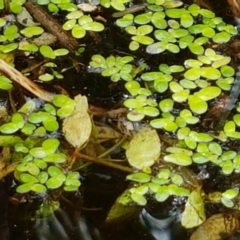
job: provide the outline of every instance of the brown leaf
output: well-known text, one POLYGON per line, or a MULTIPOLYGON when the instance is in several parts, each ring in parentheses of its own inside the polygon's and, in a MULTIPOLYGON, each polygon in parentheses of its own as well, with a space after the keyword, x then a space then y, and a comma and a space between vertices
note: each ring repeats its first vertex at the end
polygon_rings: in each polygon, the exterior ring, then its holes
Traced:
POLYGON ((222 239, 220 234, 232 235, 235 231, 239 231, 240 224, 239 217, 231 214, 215 214, 209 218, 191 235, 190 240, 217 240, 222 239))
POLYGON ((89 138, 92 130, 92 125, 90 117, 88 113, 88 105, 87 98, 84 96, 78 95, 73 99, 77 102, 76 103, 75 109, 72 115, 64 119, 63 124, 63 129, 62 129, 66 139, 70 144, 76 148, 81 148, 83 144, 85 144, 89 138))

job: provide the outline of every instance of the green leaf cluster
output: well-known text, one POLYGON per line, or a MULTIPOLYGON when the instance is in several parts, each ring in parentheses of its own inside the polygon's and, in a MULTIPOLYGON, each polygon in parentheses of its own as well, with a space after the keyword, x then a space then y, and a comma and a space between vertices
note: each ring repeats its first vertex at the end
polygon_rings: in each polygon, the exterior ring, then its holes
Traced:
POLYGON ((150 54, 158 54, 167 51, 174 53, 178 53, 182 49, 188 48, 193 54, 198 55, 203 54, 204 50, 203 45, 208 42, 211 41, 215 43, 225 43, 229 41, 232 35, 237 35, 237 29, 231 25, 226 24, 221 18, 215 16, 215 14, 209 10, 201 9, 198 5, 194 4, 191 5, 187 8, 180 8, 181 4, 177 4, 173 1, 157 1, 158 3, 154 1, 148 1, 149 5, 148 6, 149 11, 137 15, 129 14, 124 15, 124 16, 116 21, 116 24, 120 27, 124 28, 126 32, 132 36, 129 46, 129 50, 136 51, 142 45, 146 45, 146 52, 150 54))

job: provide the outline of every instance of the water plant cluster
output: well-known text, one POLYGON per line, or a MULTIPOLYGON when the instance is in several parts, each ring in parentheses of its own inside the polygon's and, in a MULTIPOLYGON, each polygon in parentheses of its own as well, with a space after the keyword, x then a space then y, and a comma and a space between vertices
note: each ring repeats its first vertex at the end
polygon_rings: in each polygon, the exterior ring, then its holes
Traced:
MULTIPOLYGON (((130 121, 140 121, 146 119, 153 128, 176 134, 177 142, 175 146, 166 148, 162 156, 163 161, 180 166, 189 166, 193 164, 200 164, 211 163, 219 166, 225 175, 230 175, 234 171, 239 172, 239 155, 237 151, 230 150, 226 151, 222 149, 221 142, 239 139, 238 119, 240 113, 235 113, 232 120, 226 122, 222 131, 209 133, 199 131, 194 128, 200 123, 205 113, 209 112, 209 106, 224 93, 230 91, 235 78, 235 70, 231 65, 231 57, 220 54, 213 49, 205 46, 214 43, 220 44, 228 42, 233 35, 237 34, 237 30, 231 25, 226 24, 223 20, 210 11, 193 4, 186 8, 180 8, 173 5, 167 8, 161 5, 166 1, 158 1, 158 7, 152 2, 146 7, 150 10, 140 14, 127 14, 116 21, 117 25, 125 30, 128 34, 132 35, 129 50, 136 51, 143 45, 147 45, 146 52, 150 54, 158 54, 167 50, 173 53, 177 53, 186 48, 196 57, 184 60, 183 65, 169 65, 165 63, 161 63, 158 68, 150 72, 145 64, 140 67, 132 60, 132 66, 127 62, 128 69, 138 69, 137 74, 134 70, 128 72, 128 78, 121 76, 121 69, 114 66, 114 61, 106 66, 107 61, 120 57, 110 56, 106 59, 98 54, 93 56, 90 65, 100 71, 103 76, 110 77, 113 82, 120 79, 126 81, 125 86, 130 95, 123 103, 130 110, 127 116, 130 121), (152 97, 155 93, 159 94, 159 98, 152 97)), ((171 175, 168 168, 169 175, 163 179, 159 178, 161 171, 152 175, 144 171, 129 175, 128 179, 135 182, 134 186, 120 198, 120 202, 125 203, 134 202, 144 206, 147 202, 146 195, 151 194, 158 202, 165 201, 170 195, 181 196, 189 196, 189 187, 184 186, 184 182, 180 176, 175 174, 171 175)), ((230 198, 222 197, 221 201, 224 205, 233 207, 233 203, 230 198)))
POLYGON ((3 135, 1 137, 2 146, 7 146, 11 147, 11 154, 13 159, 18 162, 14 175, 15 177, 20 183, 16 189, 17 193, 26 193, 31 191, 37 193, 46 193, 50 190, 58 189, 63 187, 64 191, 76 191, 80 185, 80 177, 79 173, 63 168, 67 160, 67 156, 61 148, 57 132, 59 129, 59 120, 67 117, 71 115, 74 109, 75 103, 73 100, 64 95, 55 95, 52 104, 46 103, 40 108, 37 107, 36 103, 32 100, 27 101, 17 112, 13 114, 8 122, 1 125, 0 130, 3 135), (22 137, 16 137, 16 135, 20 136, 22 137))
MULTIPOLYGON (((141 135, 147 135, 156 141, 143 150, 155 151, 152 158, 150 153, 133 160, 127 149, 126 156, 130 165, 137 171, 126 177, 131 183, 128 189, 119 199, 120 203, 145 206, 149 198, 153 198, 160 203, 166 201, 172 196, 186 199, 201 186, 188 184, 188 178, 179 169, 206 164, 215 166, 226 176, 240 171, 240 156, 239 152, 223 145, 240 139, 240 103, 218 132, 201 124, 206 115, 217 102, 234 88, 236 72, 229 57, 217 50, 219 45, 229 43, 232 37, 238 33, 235 27, 225 22, 211 11, 194 4, 187 6, 180 1, 164 0, 149 0, 138 8, 141 12, 134 12, 129 0, 102 0, 95 5, 122 11, 112 16, 119 16, 115 23, 130 42, 128 46, 130 51, 126 54, 122 52, 109 55, 94 54, 86 67, 88 71, 98 73, 117 84, 123 82, 128 95, 122 104, 128 109, 127 117, 129 121, 141 123, 152 130, 141 135), (142 53, 153 58, 159 54, 177 55, 185 52, 187 56, 182 63, 175 64, 159 61, 156 67, 148 66, 147 62, 137 59, 138 54, 142 53), (160 143, 159 134, 170 139, 163 147, 160 143), (127 12, 126 7, 130 7, 127 12)), ((19 162, 14 174, 19 184, 16 188, 17 193, 31 192, 44 194, 56 189, 67 191, 77 191, 80 185, 80 174, 67 168, 67 151, 61 146, 58 134, 61 120, 70 116, 74 111, 76 102, 65 95, 55 95, 52 102, 37 106, 35 102, 30 100, 11 116, 8 122, 0 125, 0 145, 11 147, 11 158, 19 162)), ((44 28, 34 23, 26 26, 16 21, 17 17, 23 10, 23 4, 27 1, 11 0, 10 9, 15 19, 0 17, 0 48, 1 58, 6 59, 18 50, 29 56, 46 58, 52 62, 42 64, 48 71, 37 78, 41 81, 50 81, 56 78, 62 80, 63 76, 57 66, 56 59, 64 56, 69 57, 69 50, 65 48, 57 48, 44 44, 36 45, 32 40, 45 32, 44 28)), ((104 20, 100 23, 93 14, 80 10, 78 5, 69 0, 37 0, 38 4, 44 6, 53 14, 63 11, 66 15, 61 29, 71 32, 71 36, 82 41, 91 34, 105 31, 104 20)), ((221 203, 230 208, 239 208, 239 190, 234 184, 224 191, 206 195, 211 202, 221 203)), ((0 74, 0 89, 9 91, 13 86, 11 80, 0 74)), ((127 147, 138 144, 132 140, 127 147)), ((146 140, 140 138, 139 147, 146 140)), ((5 7, 0 0, 0 10, 5 7)), ((139 151, 135 148, 133 156, 139 151)), ((77 50, 74 55, 79 56, 77 50)))

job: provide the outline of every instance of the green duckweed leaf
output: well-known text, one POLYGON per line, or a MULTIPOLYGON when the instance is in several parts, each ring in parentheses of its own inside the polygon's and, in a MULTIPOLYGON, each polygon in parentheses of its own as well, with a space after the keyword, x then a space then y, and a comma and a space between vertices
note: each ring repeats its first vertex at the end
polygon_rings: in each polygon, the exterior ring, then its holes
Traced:
POLYGON ((143 195, 136 193, 132 193, 131 195, 131 199, 136 203, 141 206, 142 206, 146 205, 147 201, 145 197, 143 195))
POLYGON ((170 18, 176 19, 177 18, 181 18, 181 17, 185 12, 186 14, 186 10, 182 8, 178 9, 179 8, 174 8, 172 9, 168 9, 165 11, 166 15, 170 18))
POLYGON ((208 104, 203 100, 197 96, 193 96, 191 94, 188 98, 188 103, 191 110, 193 112, 197 114, 202 114, 206 112, 208 108, 208 104))
POLYGON ((54 163, 64 163, 66 160, 66 156, 62 153, 54 153, 50 154, 44 157, 43 159, 45 162, 54 163))
POLYGON ((119 18, 116 22, 117 26, 124 28, 128 27, 129 26, 133 23, 133 19, 132 19, 121 18, 120 20, 119 18))
POLYGON ((159 119, 154 119, 150 121, 150 125, 154 128, 159 129, 163 129, 170 132, 174 132, 178 129, 178 125, 173 121, 168 119, 162 118, 157 118, 159 119))
POLYGON ((154 81, 154 88, 157 92, 161 93, 165 92, 168 88, 168 82, 160 78, 155 80, 154 81))
POLYGON ((63 181, 67 180, 66 179, 66 177, 62 170, 58 167, 54 166, 50 166, 48 169, 48 174, 52 177, 56 177, 62 180, 63 181))
POLYGON ((71 11, 75 11, 79 8, 73 3, 67 2, 62 2, 58 4, 58 6, 61 10, 65 10, 71 12, 71 11))
POLYGON ((22 11, 22 7, 21 4, 17 3, 18 2, 11 1, 9 4, 9 5, 11 12, 17 14, 21 12, 22 11))
POLYGON ((151 44, 147 46, 146 51, 147 53, 152 54, 158 54, 165 51, 167 48, 167 44, 163 42, 157 42, 152 44, 151 44))
POLYGON ((193 17, 189 14, 187 13, 183 14, 182 14, 180 18, 180 22, 181 24, 184 28, 188 28, 193 25, 194 19, 193 21, 193 17))
POLYGON ((38 79, 44 82, 46 82, 50 81, 54 79, 54 76, 48 73, 46 73, 41 75, 40 75, 38 79))
POLYGON ((4 29, 3 33, 6 38, 8 41, 12 41, 17 38, 19 37, 18 28, 16 25, 10 25, 9 27, 4 29))
POLYGON ((159 110, 157 108, 150 106, 146 106, 142 109, 144 109, 144 113, 146 116, 155 117, 159 115, 159 110))
POLYGON ((222 197, 226 198, 231 200, 232 199, 236 197, 239 193, 239 190, 237 189, 230 189, 226 190, 226 191, 222 193, 222 197))
POLYGON ((11 134, 16 132, 20 129, 19 128, 18 124, 10 122, 11 123, 6 123, 0 126, 0 132, 4 133, 5 134, 11 134))
POLYGON ((154 197, 155 197, 155 199, 159 202, 163 202, 167 200, 170 195, 168 190, 167 186, 160 186, 154 197))
POLYGON ((125 88, 128 90, 131 95, 136 96, 138 94, 140 87, 140 86, 139 82, 135 81, 129 81, 131 82, 127 82, 125 85, 125 88))
POLYGON ((216 43, 225 43, 229 41, 231 37, 231 36, 228 32, 222 31, 223 32, 216 33, 214 37, 211 39, 216 43))
POLYGON ((29 26, 31 27, 27 27, 21 30, 20 33, 27 37, 27 38, 31 38, 31 37, 39 35, 43 33, 44 31, 44 29, 38 26, 29 26))
POLYGON ((50 132, 57 131, 59 128, 59 124, 55 117, 52 116, 44 120, 42 121, 44 122, 42 122, 45 129, 50 132))
POLYGON ((34 176, 27 173, 24 173, 20 174, 20 180, 25 183, 31 183, 29 182, 33 183, 37 183, 38 181, 38 179, 34 176))
POLYGON ((73 29, 73 28, 76 24, 77 20, 76 22, 76 19, 72 19, 67 21, 63 24, 62 28, 67 31, 73 29))
POLYGON ((151 21, 156 28, 159 29, 166 29, 168 25, 166 20, 164 18, 160 18, 158 15, 162 13, 159 12, 155 12, 157 13, 154 13, 151 19, 151 21))
POLYGON ((188 70, 184 73, 184 77, 189 80, 196 80, 200 78, 201 74, 201 68, 199 67, 194 67, 188 70))
POLYGON ((197 85, 192 81, 185 79, 181 80, 180 79, 180 84, 183 88, 188 89, 193 89, 197 88, 197 85))
POLYGON ((149 23, 150 22, 152 17, 152 13, 150 12, 146 12, 148 13, 139 14, 134 18, 134 22, 140 25, 144 25, 149 23))
POLYGON ((171 175, 171 179, 172 183, 178 185, 178 186, 182 185, 184 181, 181 175, 173 173, 171 175))
POLYGON ((42 147, 37 147, 30 149, 29 152, 34 158, 42 158, 46 156, 46 153, 42 147))
POLYGON ((214 29, 210 27, 207 27, 202 30, 202 35, 205 37, 209 38, 213 38, 215 35, 215 30, 214 29))
POLYGON ((46 45, 42 45, 39 50, 41 54, 45 57, 52 59, 56 59, 54 58, 56 57, 52 48, 46 45))
POLYGON ((47 155, 50 154, 54 153, 58 148, 60 144, 59 140, 54 138, 50 138, 46 140, 42 143, 42 147, 44 151, 45 151, 47 155))
POLYGON ((217 143, 215 142, 211 142, 208 146, 209 150, 213 153, 220 156, 222 154, 222 150, 221 146, 217 143))
POLYGON ((175 38, 181 38, 187 36, 189 34, 188 30, 180 28, 178 29, 169 29, 168 32, 175 38))
POLYGON ((172 153, 174 154, 169 154, 163 157, 164 161, 169 162, 176 164, 180 166, 187 166, 192 164, 192 160, 191 157, 184 153, 172 153))
POLYGON ((230 160, 226 160, 228 161, 225 161, 221 163, 220 164, 221 168, 222 166, 222 170, 225 175, 229 175, 233 172, 234 168, 233 162, 230 160))
POLYGON ((28 166, 28 172, 33 175, 36 176, 40 173, 40 170, 35 163, 30 162, 28 166))
POLYGON ((188 99, 190 92, 190 90, 188 89, 183 89, 185 90, 181 90, 173 94, 172 97, 175 102, 184 102, 188 99))
POLYGON ((18 48, 18 43, 11 43, 4 45, 0 45, 0 51, 4 53, 8 53, 18 48))
POLYGON ((210 18, 210 19, 215 17, 215 13, 207 9, 200 9, 199 11, 199 15, 200 13, 203 17, 210 18))
POLYGON ((133 35, 132 40, 140 43, 144 45, 149 45, 153 43, 154 41, 151 37, 139 35, 135 36, 134 37, 133 35))
POLYGON ((137 112, 139 111, 134 110, 132 111, 127 114, 127 118, 131 121, 136 122, 136 121, 140 121, 146 116, 142 113, 137 112))
POLYGON ((61 94, 56 94, 58 95, 54 95, 53 99, 53 103, 56 107, 60 107, 68 105, 72 105, 75 106, 76 102, 72 99, 65 95, 61 94))
POLYGON ((57 110, 57 116, 61 118, 65 118, 71 115, 73 112, 75 108, 75 106, 73 105, 66 105, 57 110))
POLYGON ((31 187, 32 187, 34 183, 32 182, 28 183, 26 183, 21 185, 16 188, 16 192, 19 193, 24 194, 22 193, 26 193, 30 191, 31 191, 31 187))
POLYGON ((187 47, 193 42, 194 38, 192 35, 186 35, 188 36, 181 37, 179 40, 179 46, 181 49, 185 49, 187 47))
POLYGON ((104 25, 98 22, 89 22, 81 26, 87 31, 89 31, 100 32, 104 30, 104 25))
POLYGON ((71 33, 73 37, 74 37, 78 39, 83 38, 86 34, 86 30, 81 26, 77 24, 72 28, 72 29, 71 33))
POLYGON ((31 190, 35 192, 36 193, 46 193, 47 192, 47 188, 43 185, 41 184, 34 184, 33 186, 32 184, 31 190))
POLYGON ((111 4, 111 6, 115 9, 119 11, 124 11, 125 9, 125 5, 123 3, 116 1, 112 1, 111 4))
POLYGON ((155 38, 160 41, 170 42, 175 43, 177 40, 168 32, 164 30, 155 30, 154 33, 155 38))
POLYGON ((66 180, 77 180, 81 177, 80 176, 79 172, 70 172, 72 173, 68 174, 66 180))
POLYGON ((234 68, 230 66, 226 65, 222 66, 221 66, 220 70, 223 76, 226 77, 230 77, 234 76, 235 72, 234 68))
POLYGON ((142 172, 138 172, 138 173, 131 174, 127 176, 127 179, 133 181, 140 183, 145 183, 150 182, 151 178, 151 176, 147 174, 142 172))
POLYGON ((203 164, 209 162, 209 159, 207 155, 203 153, 194 153, 192 157, 194 163, 201 164, 203 164))
POLYGON ((210 87, 207 87, 203 89, 202 89, 198 92, 197 92, 196 96, 197 96, 202 99, 202 100, 207 101, 217 98, 221 93, 221 89, 217 87, 213 86, 208 86, 210 87))
POLYGON ((137 28, 136 35, 146 35, 152 32, 153 31, 153 27, 150 25, 142 25, 144 26, 140 26, 137 28))
POLYGON ((132 51, 137 51, 135 50, 139 49, 140 45, 139 43, 135 41, 131 41, 129 45, 129 49, 132 51))
POLYGON ((207 78, 205 79, 215 80, 220 78, 221 76, 221 72, 217 69, 210 67, 202 67, 201 70, 201 76, 207 78))
POLYGON ((47 188, 50 189, 56 189, 62 186, 63 182, 62 180, 57 177, 52 177, 48 179, 45 184, 46 184, 47 188))
POLYGON ((34 162, 38 168, 43 169, 47 168, 47 166, 46 162, 42 161, 44 160, 38 159, 34 159, 34 162))
POLYGON ((173 29, 177 29, 181 27, 180 26, 179 22, 173 19, 171 19, 166 22, 168 22, 168 26, 173 29))
POLYGON ((207 37, 200 37, 198 38, 193 42, 198 45, 202 45, 206 43, 207 41, 208 43, 209 38, 207 37))
POLYGON ((84 13, 78 10, 76 11, 74 11, 67 14, 66 17, 68 19, 79 19, 80 17, 84 15, 84 13))
POLYGON ((188 47, 189 49, 193 54, 198 55, 203 54, 204 50, 204 48, 200 45, 199 45, 196 43, 191 43, 191 45, 190 43, 188 47))
POLYGON ((166 99, 162 100, 159 104, 159 107, 162 112, 170 112, 173 108, 174 103, 172 99, 166 99))

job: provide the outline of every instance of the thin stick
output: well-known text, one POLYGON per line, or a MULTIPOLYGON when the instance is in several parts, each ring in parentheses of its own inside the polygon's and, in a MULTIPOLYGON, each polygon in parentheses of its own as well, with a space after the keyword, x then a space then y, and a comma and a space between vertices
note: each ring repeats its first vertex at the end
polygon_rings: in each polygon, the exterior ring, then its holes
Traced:
POLYGON ((125 166, 120 165, 104 159, 102 159, 91 157, 87 155, 81 153, 77 151, 75 151, 74 154, 78 157, 97 164, 102 165, 116 169, 129 173, 133 173, 133 169, 130 168, 125 166))
POLYGON ((36 96, 46 101, 51 102, 53 98, 54 94, 49 92, 42 89, 36 84, 30 80, 22 74, 16 69, 11 66, 1 59, 0 60, 0 72, 1 72, 7 76, 12 80, 16 82, 29 91, 36 96))

